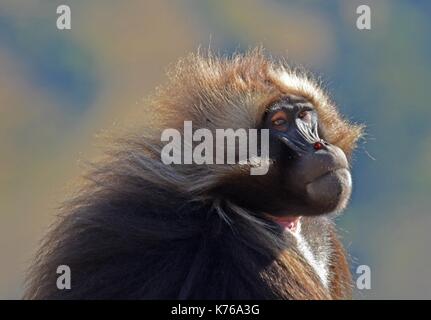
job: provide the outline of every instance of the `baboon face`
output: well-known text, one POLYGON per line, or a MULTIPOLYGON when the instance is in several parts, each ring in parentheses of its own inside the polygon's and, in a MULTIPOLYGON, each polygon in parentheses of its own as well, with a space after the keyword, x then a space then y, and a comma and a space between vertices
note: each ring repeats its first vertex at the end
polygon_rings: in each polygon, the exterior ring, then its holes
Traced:
POLYGON ((278 201, 279 208, 274 208, 270 214, 278 216, 297 214, 302 215, 316 215, 330 212, 344 207, 351 193, 351 177, 347 158, 343 151, 338 147, 325 141, 322 130, 319 129, 319 117, 313 105, 301 97, 289 96, 278 100, 267 108, 263 121, 263 127, 270 130, 270 156, 274 163, 272 176, 278 176, 279 189, 283 190, 284 196, 278 201))
POLYGON ((254 211, 261 212, 277 218, 283 217, 320 215, 343 209, 351 195, 351 177, 347 157, 341 148, 326 141, 323 130, 320 126, 318 113, 315 107, 303 97, 291 96, 284 96, 268 105, 262 118, 261 129, 269 129, 269 156, 271 160, 271 165, 267 174, 263 176, 247 176, 232 182, 226 188, 233 199, 241 205, 254 211))

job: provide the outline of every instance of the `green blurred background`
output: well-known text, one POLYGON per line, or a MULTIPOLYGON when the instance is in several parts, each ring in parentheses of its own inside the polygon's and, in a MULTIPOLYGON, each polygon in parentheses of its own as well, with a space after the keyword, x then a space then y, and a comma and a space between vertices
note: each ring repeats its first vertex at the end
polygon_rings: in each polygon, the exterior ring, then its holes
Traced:
POLYGON ((431 298, 431 232, 431 169, 431 92, 430 88, 431 60, 431 1, 345 1, 284 1, 280 0, 218 1, 124 1, 104 0, 96 1, 0 0, 0 299, 21 298, 24 272, 41 237, 54 218, 56 207, 68 191, 70 182, 83 171, 78 159, 92 159, 98 152, 96 135, 106 129, 127 125, 129 119, 139 119, 143 100, 165 77, 166 68, 188 52, 209 46, 220 54, 243 50, 261 44, 274 56, 284 56, 297 65, 302 65, 321 76, 343 113, 352 120, 367 124, 367 136, 360 144, 354 158, 354 191, 350 206, 339 220, 344 241, 353 258, 352 270, 363 263, 371 267, 371 289, 356 292, 357 298, 431 298), (72 11, 72 31, 59 31, 56 27, 56 9, 59 4, 68 4, 72 11), (368 3, 371 8, 372 28, 369 32, 356 29, 356 7, 368 3))

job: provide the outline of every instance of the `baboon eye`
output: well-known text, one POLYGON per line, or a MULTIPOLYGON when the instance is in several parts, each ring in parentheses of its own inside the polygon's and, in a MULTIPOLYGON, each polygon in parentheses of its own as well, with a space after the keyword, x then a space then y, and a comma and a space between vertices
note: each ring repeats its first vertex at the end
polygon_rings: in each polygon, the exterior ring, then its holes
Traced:
POLYGON ((283 111, 277 111, 271 118, 271 122, 273 126, 280 129, 281 128, 285 127, 288 121, 288 119, 286 113, 283 111))
POLYGON ((286 120, 282 119, 276 119, 278 120, 274 120, 273 123, 274 125, 278 126, 282 125, 286 123, 286 120))
POLYGON ((311 121, 311 112, 308 110, 303 110, 298 113, 298 118, 307 123, 310 123, 311 121))

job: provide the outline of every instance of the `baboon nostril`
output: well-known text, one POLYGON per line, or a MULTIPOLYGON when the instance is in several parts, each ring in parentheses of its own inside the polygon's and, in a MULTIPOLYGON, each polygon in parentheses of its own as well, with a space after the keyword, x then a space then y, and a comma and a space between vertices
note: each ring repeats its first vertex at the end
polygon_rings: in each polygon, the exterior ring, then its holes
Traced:
POLYGON ((313 146, 315 150, 319 150, 323 148, 323 144, 320 142, 315 142, 313 146))

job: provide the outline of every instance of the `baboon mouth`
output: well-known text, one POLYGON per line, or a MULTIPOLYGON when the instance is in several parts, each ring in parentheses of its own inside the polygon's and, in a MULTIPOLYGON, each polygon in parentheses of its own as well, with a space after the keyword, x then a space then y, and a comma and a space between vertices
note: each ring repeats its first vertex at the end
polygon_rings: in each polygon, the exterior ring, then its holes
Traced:
POLYGON ((281 227, 285 230, 287 230, 291 232, 296 232, 298 229, 299 224, 301 217, 302 216, 278 216, 268 215, 271 220, 275 222, 281 227))
POLYGON ((336 166, 336 167, 328 169, 327 171, 317 176, 313 177, 305 183, 306 186, 313 183, 325 178, 326 177, 332 175, 337 174, 340 172, 349 171, 347 167, 341 166, 336 166))
POLYGON ((349 170, 346 168, 341 167, 327 172, 321 175, 314 179, 310 182, 306 184, 307 191, 311 191, 318 186, 319 190, 323 193, 327 193, 334 190, 339 188, 339 186, 343 185, 349 188, 351 187, 351 178, 349 170))

